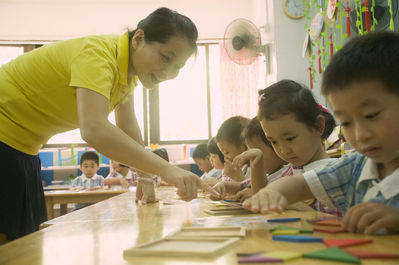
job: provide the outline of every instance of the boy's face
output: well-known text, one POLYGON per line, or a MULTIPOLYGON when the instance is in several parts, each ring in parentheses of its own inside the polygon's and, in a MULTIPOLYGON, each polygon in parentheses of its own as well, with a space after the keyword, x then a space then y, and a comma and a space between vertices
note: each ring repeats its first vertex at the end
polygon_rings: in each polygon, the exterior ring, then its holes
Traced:
POLYGON ((361 83, 354 83, 343 90, 333 92, 327 95, 328 100, 336 117, 341 125, 345 139, 360 153, 372 159, 377 163, 381 163, 385 166, 392 166, 397 167, 399 164, 399 97, 385 89, 380 81, 370 81, 361 83))
POLYGON ((194 158, 195 163, 197 164, 200 170, 204 172, 208 172, 212 169, 212 165, 209 159, 209 156, 206 156, 204 159, 200 158, 194 158))
POLYGON ((99 166, 95 161, 91 160, 86 160, 80 165, 80 169, 82 172, 87 178, 91 178, 95 175, 99 168, 99 166))
POLYGON ((219 141, 221 142, 217 142, 217 145, 224 156, 225 160, 232 162, 235 157, 245 151, 246 151, 246 147, 245 145, 239 146, 237 146, 226 141, 219 141))
POLYGON ((249 149, 256 148, 261 150, 263 154, 263 160, 265 171, 267 174, 271 174, 277 171, 284 163, 284 162, 275 152, 273 148, 268 146, 261 138, 260 136, 254 136, 250 138, 245 140, 246 144, 249 149))
POLYGON ((223 169, 224 167, 224 165, 220 159, 219 155, 218 154, 214 154, 210 153, 210 160, 212 164, 215 169, 223 169))

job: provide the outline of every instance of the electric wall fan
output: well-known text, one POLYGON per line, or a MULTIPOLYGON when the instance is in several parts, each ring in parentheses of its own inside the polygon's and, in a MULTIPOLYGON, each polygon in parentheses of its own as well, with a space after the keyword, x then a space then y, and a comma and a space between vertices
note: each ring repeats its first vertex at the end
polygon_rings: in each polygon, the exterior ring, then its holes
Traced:
POLYGON ((257 27, 250 21, 246 19, 240 18, 231 22, 227 27, 224 36, 224 47, 228 55, 232 61, 238 64, 243 65, 247 65, 253 63, 258 56, 261 55, 268 57, 268 45, 261 45, 261 35, 257 27))

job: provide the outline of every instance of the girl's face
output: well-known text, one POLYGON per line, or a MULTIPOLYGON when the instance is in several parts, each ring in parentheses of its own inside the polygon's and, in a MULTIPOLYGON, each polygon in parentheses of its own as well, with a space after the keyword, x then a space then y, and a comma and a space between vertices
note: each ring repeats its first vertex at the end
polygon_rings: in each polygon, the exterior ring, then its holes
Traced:
POLYGON ((203 172, 208 172, 212 169, 212 165, 210 160, 209 158, 211 157, 207 156, 204 159, 200 158, 194 158, 195 163, 198 165, 199 169, 203 172))
POLYGON ((220 159, 219 155, 210 153, 210 160, 212 164, 215 169, 223 169, 224 167, 224 165, 220 159))
POLYGON ((184 65, 188 58, 192 55, 193 51, 188 42, 184 37, 171 37, 167 43, 153 42, 146 42, 144 38, 144 32, 139 29, 136 32, 131 41, 130 60, 129 67, 134 74, 137 75, 144 87, 149 88, 153 88, 157 87, 159 83, 166 80, 173 79, 178 75, 179 71, 184 65))
POLYGON ((279 170, 285 162, 276 154, 274 150, 270 147, 262 140, 260 136, 254 136, 246 140, 246 144, 249 149, 256 148, 261 150, 263 154, 263 160, 266 174, 271 174, 279 170))
POLYGON ((303 166, 314 161, 319 160, 322 153, 324 153, 321 142, 321 136, 324 129, 324 121, 323 117, 319 117, 318 122, 318 128, 309 128, 306 124, 297 121, 294 114, 287 114, 278 117, 273 120, 262 118, 261 123, 262 127, 268 139, 271 143, 275 151, 279 157, 295 166, 303 166))
POLYGON ((224 159, 228 161, 232 162, 235 157, 245 151, 246 151, 246 146, 244 145, 237 146, 233 144, 226 141, 219 141, 221 142, 217 142, 217 145, 224 156, 224 159))

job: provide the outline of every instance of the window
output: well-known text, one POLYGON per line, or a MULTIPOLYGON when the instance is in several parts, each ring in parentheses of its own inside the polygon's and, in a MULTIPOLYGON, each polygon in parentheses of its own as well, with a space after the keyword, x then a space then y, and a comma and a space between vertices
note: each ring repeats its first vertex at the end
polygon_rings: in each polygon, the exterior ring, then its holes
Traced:
POLYGON ((159 118, 160 142, 194 140, 203 140, 208 139, 207 89, 206 62, 205 46, 199 46, 197 57, 187 61, 186 65, 180 72, 176 79, 164 82, 159 85, 159 118))
POLYGON ((7 63, 13 59, 24 53, 24 48, 21 46, 0 46, 0 66, 3 64, 7 63))

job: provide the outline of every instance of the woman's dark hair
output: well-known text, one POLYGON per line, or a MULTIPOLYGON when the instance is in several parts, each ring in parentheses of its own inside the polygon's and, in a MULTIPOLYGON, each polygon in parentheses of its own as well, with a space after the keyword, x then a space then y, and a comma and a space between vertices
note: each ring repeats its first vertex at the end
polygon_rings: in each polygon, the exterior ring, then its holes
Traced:
POLYGON ((225 160, 224 161, 224 156, 223 154, 218 147, 215 140, 215 137, 214 137, 210 139, 207 145, 207 149, 209 153, 218 155, 221 162, 224 164, 225 160))
POLYGON ((323 75, 321 92, 325 96, 332 92, 348 88, 353 83, 357 82, 378 81, 382 83, 387 90, 399 96, 399 33, 386 31, 384 32, 373 32, 351 39, 344 47, 334 54, 323 75))
POLYGON ((297 121, 303 123, 312 128, 316 127, 318 115, 323 115, 325 119, 325 128, 321 139, 326 139, 332 132, 336 124, 333 116, 319 105, 316 101, 311 91, 302 85, 292 80, 282 80, 274 84, 259 92, 260 98, 259 105, 258 117, 260 121, 264 118, 271 120, 275 119, 280 116, 288 114, 294 114, 297 121))
POLYGON ((258 117, 254 117, 244 129, 243 134, 243 138, 249 140, 247 139, 251 139, 256 136, 260 137, 261 139, 267 146, 272 147, 271 143, 268 141, 259 121, 258 117))
POLYGON ((197 49, 196 43, 198 36, 198 32, 196 27, 194 23, 186 16, 182 15, 177 12, 165 7, 163 7, 156 10, 149 15, 138 23, 136 30, 129 31, 129 44, 137 29, 143 30, 145 34, 145 42, 154 42, 167 43, 171 37, 178 36, 185 37, 195 53, 197 49))
POLYGON ((207 149, 207 144, 203 143, 196 146, 193 152, 192 157, 195 158, 205 159, 208 155, 209 157, 209 153, 207 149))
POLYGON ((99 158, 98 154, 94 151, 86 151, 88 152, 84 152, 81 156, 80 161, 80 165, 82 165, 85 160, 90 160, 94 161, 98 166, 99 164, 99 158))
POLYGON ((216 142, 218 142, 225 141, 238 147, 238 146, 245 145, 244 140, 242 136, 242 133, 244 129, 249 123, 250 119, 240 116, 234 116, 224 121, 218 130, 216 137, 216 142))

